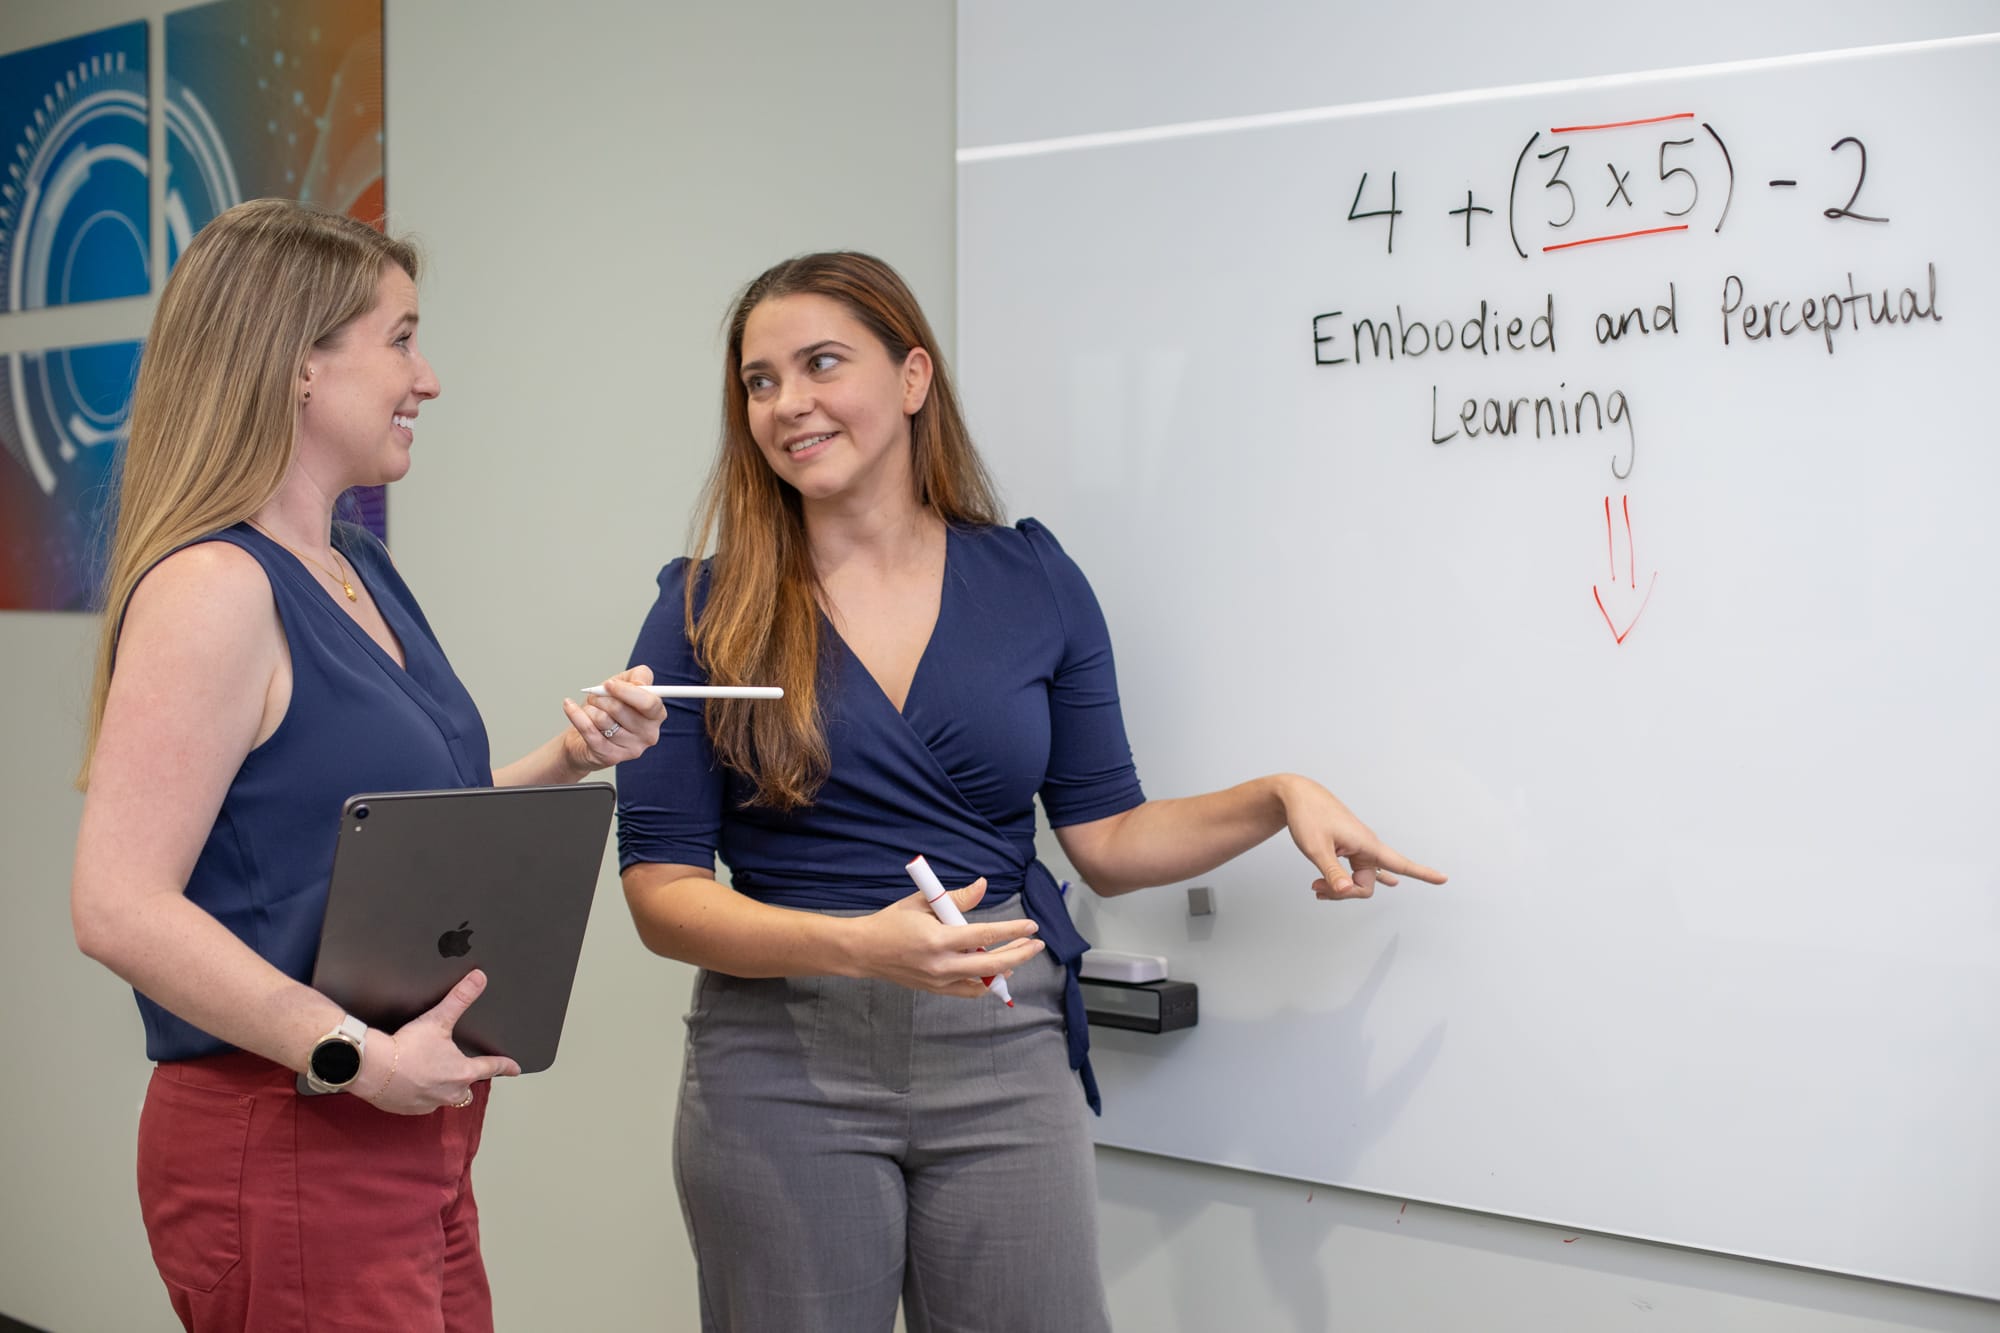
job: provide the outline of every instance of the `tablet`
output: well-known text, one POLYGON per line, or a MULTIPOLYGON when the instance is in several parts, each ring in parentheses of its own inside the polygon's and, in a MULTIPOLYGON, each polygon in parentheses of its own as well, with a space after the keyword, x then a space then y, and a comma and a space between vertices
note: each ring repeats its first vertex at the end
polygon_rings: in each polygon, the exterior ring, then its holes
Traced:
POLYGON ((474 967, 485 970, 489 985, 456 1024, 456 1042, 467 1054, 501 1054, 516 1060, 525 1074, 549 1068, 556 1054, 616 799, 610 783, 570 785, 355 794, 344 805, 312 986, 374 1027, 391 1032, 432 1007, 474 967))

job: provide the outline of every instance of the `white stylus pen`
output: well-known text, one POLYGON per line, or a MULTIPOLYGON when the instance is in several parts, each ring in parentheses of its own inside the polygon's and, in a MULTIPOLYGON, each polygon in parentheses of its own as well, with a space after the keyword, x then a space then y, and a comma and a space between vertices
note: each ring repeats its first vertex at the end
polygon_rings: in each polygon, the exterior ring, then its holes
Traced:
MULTIPOLYGON (((778 687, 691 685, 650 685, 639 687, 655 697, 665 699, 777 699, 783 697, 783 689, 778 687)), ((608 692, 601 684, 585 688, 580 692, 587 696, 600 696, 608 692)))
MULTIPOLYGON (((906 867, 906 871, 917 885, 936 916, 946 925, 961 926, 968 924, 954 901, 946 891, 922 855, 917 855, 906 867)), ((994 975, 981 978, 982 982, 1011 1008, 1013 1004, 1004 976, 994 975)))

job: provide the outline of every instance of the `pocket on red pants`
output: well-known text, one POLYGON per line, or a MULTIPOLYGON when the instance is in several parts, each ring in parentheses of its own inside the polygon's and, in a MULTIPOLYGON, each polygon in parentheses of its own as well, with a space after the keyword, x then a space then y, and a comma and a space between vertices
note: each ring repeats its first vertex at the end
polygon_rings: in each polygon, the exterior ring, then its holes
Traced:
POLYGON ((209 1292, 239 1263, 242 1252, 242 1189, 253 1099, 233 1092, 190 1085, 156 1074, 151 1082, 141 1116, 138 1140, 138 1183, 142 1214, 157 1269, 167 1282, 199 1292, 209 1292))

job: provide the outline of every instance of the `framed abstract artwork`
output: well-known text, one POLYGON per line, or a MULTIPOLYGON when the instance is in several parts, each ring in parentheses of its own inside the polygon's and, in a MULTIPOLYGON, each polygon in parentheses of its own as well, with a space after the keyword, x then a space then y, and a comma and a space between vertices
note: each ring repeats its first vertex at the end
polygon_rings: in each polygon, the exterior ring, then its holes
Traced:
MULTIPOLYGON (((382 3, 378 0, 293 0, 283 5, 247 0, 219 0, 165 16, 166 234, 169 267, 202 225, 230 206, 251 198, 282 197, 314 203, 380 227, 385 215, 382 3)), ((380 487, 352 490, 345 499, 343 514, 386 538, 386 495, 380 487)))
POLYGON ((127 341, 0 355, 0 548, 0 610, 92 610, 107 552, 117 450, 123 441, 141 344, 127 341))
POLYGON ((147 25, 141 20, 0 57, 0 259, 0 311, 15 311, 148 294, 151 289, 147 80, 147 25))

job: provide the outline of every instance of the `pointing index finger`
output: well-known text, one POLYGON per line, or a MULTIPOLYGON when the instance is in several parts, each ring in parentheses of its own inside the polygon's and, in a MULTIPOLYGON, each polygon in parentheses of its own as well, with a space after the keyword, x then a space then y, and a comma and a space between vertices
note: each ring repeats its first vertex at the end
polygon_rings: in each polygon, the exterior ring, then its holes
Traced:
POLYGON ((1398 875, 1406 875, 1433 884, 1444 884, 1447 878, 1444 872, 1415 862, 1385 847, 1376 858, 1377 865, 1398 875))

